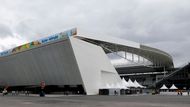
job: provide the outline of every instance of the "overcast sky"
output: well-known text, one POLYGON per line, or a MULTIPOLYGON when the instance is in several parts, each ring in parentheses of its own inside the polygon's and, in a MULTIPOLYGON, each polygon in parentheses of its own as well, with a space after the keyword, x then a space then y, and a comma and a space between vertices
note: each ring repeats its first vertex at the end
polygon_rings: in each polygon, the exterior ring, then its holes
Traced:
POLYGON ((172 55, 176 66, 179 66, 190 61, 190 0, 0 0, 0 51, 11 48, 16 46, 45 36, 63 31, 70 28, 77 27, 81 29, 84 29, 89 32, 96 32, 101 35, 113 36, 145 44, 165 51, 172 55))

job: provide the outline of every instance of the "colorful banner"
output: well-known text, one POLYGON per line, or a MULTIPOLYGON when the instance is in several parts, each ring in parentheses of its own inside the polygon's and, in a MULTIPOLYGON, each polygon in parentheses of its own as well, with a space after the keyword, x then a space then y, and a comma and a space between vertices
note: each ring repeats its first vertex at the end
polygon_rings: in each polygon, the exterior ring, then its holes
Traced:
POLYGON ((0 53, 0 57, 9 55, 15 53, 23 51, 29 49, 39 46, 43 44, 44 44, 57 40, 62 39, 66 39, 71 36, 76 35, 77 35, 77 29, 75 28, 59 33, 55 34, 45 38, 38 40, 22 45, 9 50, 4 51, 0 53))

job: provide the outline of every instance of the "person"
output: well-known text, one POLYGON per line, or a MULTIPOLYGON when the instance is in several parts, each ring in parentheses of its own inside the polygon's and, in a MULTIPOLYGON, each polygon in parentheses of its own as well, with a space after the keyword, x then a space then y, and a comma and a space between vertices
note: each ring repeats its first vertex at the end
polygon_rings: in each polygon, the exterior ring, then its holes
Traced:
POLYGON ((45 81, 41 81, 40 85, 41 89, 40 87, 40 94, 39 92, 40 96, 41 97, 45 97, 45 92, 44 91, 45 85, 45 81))
POLYGON ((2 93, 3 93, 3 96, 8 94, 7 90, 5 88, 2 93))
POLYGON ((187 91, 188 97, 189 95, 190 89, 188 89, 187 91))
POLYGON ((28 96, 29 96, 29 91, 25 91, 25 95, 28 96))
POLYGON ((118 95, 118 93, 115 89, 114 94, 114 95, 118 95))
POLYGON ((181 89, 180 92, 181 97, 183 94, 181 89))
POLYGON ((179 96, 180 94, 180 90, 178 88, 177 93, 179 96))
POLYGON ((40 97, 45 97, 45 93, 42 89, 40 92, 40 97))
POLYGON ((13 97, 14 96, 16 95, 16 91, 13 91, 11 92, 13 97))

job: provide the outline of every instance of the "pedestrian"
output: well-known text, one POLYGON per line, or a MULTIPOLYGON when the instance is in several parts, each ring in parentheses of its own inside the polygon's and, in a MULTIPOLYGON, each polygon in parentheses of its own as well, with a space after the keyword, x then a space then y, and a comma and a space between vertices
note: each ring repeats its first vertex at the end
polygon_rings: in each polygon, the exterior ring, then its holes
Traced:
POLYGON ((3 96, 8 94, 7 90, 5 88, 2 93, 3 93, 3 96))
POLYGON ((11 92, 13 97, 14 96, 16 95, 16 92, 14 91, 11 92))
POLYGON ((183 94, 181 89, 180 92, 181 97, 183 94))
POLYGON ((41 87, 40 90, 40 97, 45 97, 45 94, 44 90, 45 86, 45 81, 41 81, 40 86, 41 87))
POLYGON ((29 91, 25 91, 25 95, 28 96, 29 96, 29 91))
POLYGON ((187 91, 188 97, 189 95, 190 89, 188 89, 187 91))
POLYGON ((180 94, 180 90, 178 88, 177 93, 179 96, 180 94))
POLYGON ((117 95, 116 89, 114 92, 114 95, 117 95))

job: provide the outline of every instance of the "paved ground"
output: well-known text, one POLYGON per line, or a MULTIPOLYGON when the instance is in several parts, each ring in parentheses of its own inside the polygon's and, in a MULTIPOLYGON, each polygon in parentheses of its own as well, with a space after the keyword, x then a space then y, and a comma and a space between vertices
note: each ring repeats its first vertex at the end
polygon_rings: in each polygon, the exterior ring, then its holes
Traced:
POLYGON ((152 95, 148 95, 130 96, 52 96, 52 95, 45 97, 41 98, 43 97, 33 96, 35 95, 31 96, 0 96, 0 107, 190 107, 190 96, 170 96, 152 95))

